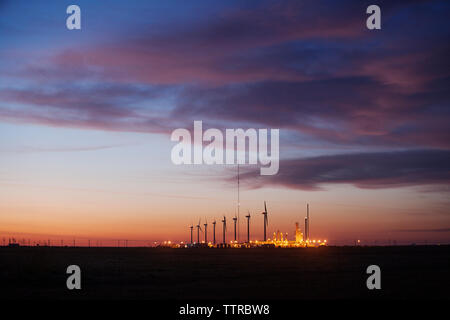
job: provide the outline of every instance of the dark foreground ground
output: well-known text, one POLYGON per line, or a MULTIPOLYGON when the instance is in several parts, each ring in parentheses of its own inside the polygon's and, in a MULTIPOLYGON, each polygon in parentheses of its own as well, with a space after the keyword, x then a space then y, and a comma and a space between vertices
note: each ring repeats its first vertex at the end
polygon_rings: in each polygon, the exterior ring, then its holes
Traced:
POLYGON ((389 299, 430 298, 450 299, 450 246, 412 246, 408 247, 329 247, 301 249, 189 249, 129 248, 68 248, 46 247, 0 248, 0 298, 55 299, 243 299, 249 300, 298 299, 385 298, 389 299), (66 287, 66 267, 72 264, 80 266, 82 273, 82 289, 69 291, 66 287), (366 286, 366 267, 372 264, 380 266, 382 275, 381 280, 382 289, 369 291, 366 286))

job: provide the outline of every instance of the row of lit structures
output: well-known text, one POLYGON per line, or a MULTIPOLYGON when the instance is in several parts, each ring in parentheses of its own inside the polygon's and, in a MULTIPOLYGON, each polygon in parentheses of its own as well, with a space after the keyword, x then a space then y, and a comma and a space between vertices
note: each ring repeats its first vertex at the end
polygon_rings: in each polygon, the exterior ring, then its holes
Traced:
POLYGON ((250 212, 245 216, 247 220, 247 236, 246 241, 239 241, 237 235, 237 216, 233 217, 234 229, 234 239, 227 241, 226 237, 227 227, 227 220, 225 215, 222 220, 222 236, 220 240, 216 239, 216 221, 212 221, 213 230, 212 235, 212 239, 208 240, 208 224, 206 220, 203 224, 204 229, 202 229, 200 219, 196 226, 192 225, 189 227, 190 231, 190 242, 174 243, 170 241, 165 241, 160 245, 164 247, 187 248, 197 248, 201 247, 205 248, 209 247, 214 248, 230 248, 269 247, 281 247, 285 248, 306 247, 315 247, 327 245, 327 240, 323 239, 310 239, 310 226, 309 203, 307 206, 307 213, 305 219, 304 233, 300 231, 299 222, 295 223, 295 240, 288 240, 288 233, 284 233, 277 231, 273 233, 273 238, 267 238, 268 214, 266 203, 264 201, 264 210, 262 213, 264 220, 263 240, 250 240, 250 212), (194 228, 196 228, 196 239, 194 239, 194 228), (201 240, 200 236, 200 232, 204 232, 201 240))

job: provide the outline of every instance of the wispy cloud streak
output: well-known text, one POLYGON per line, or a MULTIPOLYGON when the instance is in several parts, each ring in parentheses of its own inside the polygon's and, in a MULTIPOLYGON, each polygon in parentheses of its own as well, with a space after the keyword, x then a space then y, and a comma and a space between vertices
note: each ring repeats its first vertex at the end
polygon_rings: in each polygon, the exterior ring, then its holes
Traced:
POLYGON ((336 155, 324 156, 300 159, 283 160, 280 164, 280 170, 277 175, 262 179, 258 174, 258 170, 251 170, 241 174, 241 179, 248 187, 257 188, 267 184, 278 185, 294 189, 311 190, 319 190, 328 184, 351 184, 357 187, 371 189, 437 184, 450 184, 450 151, 428 150, 417 150, 415 151, 388 152, 336 155))

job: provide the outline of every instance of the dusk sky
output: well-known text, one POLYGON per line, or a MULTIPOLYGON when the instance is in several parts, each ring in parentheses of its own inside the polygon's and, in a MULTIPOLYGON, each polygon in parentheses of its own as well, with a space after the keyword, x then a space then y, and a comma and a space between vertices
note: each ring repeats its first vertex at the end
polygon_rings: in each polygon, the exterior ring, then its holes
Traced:
POLYGON ((235 216, 237 198, 235 165, 174 165, 171 160, 171 132, 179 127, 192 130, 194 120, 201 120, 205 128, 280 128, 280 167, 277 176, 260 176, 258 167, 241 167, 241 234, 244 238, 244 213, 252 213, 252 239, 262 239, 264 199, 269 210, 269 234, 279 229, 293 237, 295 221, 302 226, 308 202, 311 209, 311 237, 328 239, 331 244, 351 244, 357 238, 370 245, 395 240, 400 243, 450 243, 450 2, 444 1, 96 1, 0 1, 0 238, 99 240, 106 244, 113 239, 148 241, 188 241, 190 224, 235 216), (381 6, 382 30, 366 29, 366 7, 372 3, 381 6), (73 3, 81 7, 82 30, 66 29, 66 8, 73 3))

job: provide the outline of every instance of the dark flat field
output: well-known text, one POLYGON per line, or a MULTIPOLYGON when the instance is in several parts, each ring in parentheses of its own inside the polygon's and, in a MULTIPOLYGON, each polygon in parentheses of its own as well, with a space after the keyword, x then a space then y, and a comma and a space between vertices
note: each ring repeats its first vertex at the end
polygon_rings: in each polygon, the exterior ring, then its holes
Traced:
POLYGON ((40 247, 0 248, 0 298, 51 299, 233 299, 258 300, 279 299, 329 299, 364 298, 397 299, 439 298, 449 299, 450 285, 450 246, 399 246, 395 247, 330 247, 299 249, 182 249, 144 248, 76 248, 40 247), (82 289, 69 291, 66 287, 66 267, 72 264, 80 266, 82 273, 82 289), (381 268, 381 290, 368 290, 366 286, 366 267, 374 263, 381 268))

